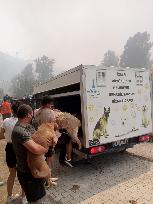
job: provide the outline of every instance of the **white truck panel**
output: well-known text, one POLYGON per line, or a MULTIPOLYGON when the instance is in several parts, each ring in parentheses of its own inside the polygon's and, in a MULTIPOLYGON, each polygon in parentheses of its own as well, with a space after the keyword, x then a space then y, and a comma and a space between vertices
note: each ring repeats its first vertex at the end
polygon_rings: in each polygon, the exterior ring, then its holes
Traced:
POLYGON ((151 103, 151 94, 149 74, 149 70, 135 69, 126 69, 98 67, 89 67, 87 66, 83 68, 83 87, 84 93, 83 97, 84 103, 85 124, 86 140, 86 147, 102 144, 108 143, 122 139, 135 137, 141 135, 147 134, 152 132, 152 126, 151 103))

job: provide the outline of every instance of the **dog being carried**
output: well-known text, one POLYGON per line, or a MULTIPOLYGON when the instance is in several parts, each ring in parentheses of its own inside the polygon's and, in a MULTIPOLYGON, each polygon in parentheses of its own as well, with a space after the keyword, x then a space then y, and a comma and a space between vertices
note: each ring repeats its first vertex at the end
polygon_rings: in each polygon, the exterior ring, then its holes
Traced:
MULTIPOLYGON (((52 182, 50 169, 45 160, 45 159, 44 155, 40 155, 32 154, 34 153, 28 151, 27 157, 28 165, 31 171, 32 175, 36 178, 48 178, 50 183, 53 184, 52 182)), ((56 124, 54 123, 43 123, 43 124, 39 126, 37 131, 32 135, 32 139, 38 144, 39 144, 44 147, 47 148, 47 140, 51 140, 52 141, 52 145, 55 146, 57 142, 57 137, 55 133, 56 124)))

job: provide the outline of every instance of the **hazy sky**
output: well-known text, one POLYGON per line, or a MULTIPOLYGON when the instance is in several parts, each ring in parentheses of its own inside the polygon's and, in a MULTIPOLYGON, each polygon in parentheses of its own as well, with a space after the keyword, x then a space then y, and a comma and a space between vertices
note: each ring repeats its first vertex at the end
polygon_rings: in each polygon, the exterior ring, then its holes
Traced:
POLYGON ((133 36, 137 31, 142 32, 147 31, 151 34, 151 38, 153 41, 153 0, 0 0, 0 51, 15 55, 16 52, 21 57, 27 59, 32 59, 45 54, 49 57, 56 59, 56 66, 64 69, 68 69, 81 64, 99 64, 105 51, 109 49, 116 51, 117 54, 120 55, 129 36, 133 36))

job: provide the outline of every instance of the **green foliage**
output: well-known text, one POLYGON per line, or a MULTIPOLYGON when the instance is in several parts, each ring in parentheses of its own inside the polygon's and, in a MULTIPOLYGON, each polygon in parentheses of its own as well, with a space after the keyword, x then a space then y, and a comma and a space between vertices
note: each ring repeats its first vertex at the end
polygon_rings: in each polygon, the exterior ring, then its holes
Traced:
POLYGON ((12 81, 12 88, 13 96, 17 98, 20 98, 26 95, 27 96, 32 94, 33 90, 33 85, 35 80, 34 77, 32 64, 28 64, 23 70, 21 73, 21 74, 16 75, 12 80, 11 83, 12 81))
POLYGON ((122 56, 121 54, 120 65, 122 67, 128 67, 147 68, 151 67, 152 62, 150 59, 150 52, 153 44, 150 41, 150 34, 149 34, 146 32, 141 33, 139 32, 134 35, 134 36, 129 38, 125 46, 124 45, 124 50, 122 56))
POLYGON ((116 55, 114 51, 108 50, 104 55, 104 60, 103 58, 102 64, 107 67, 112 66, 118 66, 119 59, 116 55))
POLYGON ((33 61, 36 63, 36 72, 38 75, 37 80, 40 82, 44 82, 46 81, 52 76, 53 72, 53 65, 55 61, 54 59, 50 59, 46 56, 44 54, 41 58, 37 58, 37 59, 33 61))

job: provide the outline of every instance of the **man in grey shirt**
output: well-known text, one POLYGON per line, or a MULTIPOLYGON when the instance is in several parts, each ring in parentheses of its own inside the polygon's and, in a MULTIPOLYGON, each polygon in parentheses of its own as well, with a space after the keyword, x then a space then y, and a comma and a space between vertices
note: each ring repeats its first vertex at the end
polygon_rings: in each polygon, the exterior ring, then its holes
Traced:
MULTIPOLYGON (((30 125, 33 115, 33 111, 31 107, 27 105, 23 104, 19 108, 17 113, 18 121, 15 126, 12 133, 12 142, 16 156, 17 160, 17 174, 19 182, 21 186, 25 193, 28 203, 42 204, 42 199, 45 195, 46 194, 44 186, 44 179, 42 178, 34 178, 32 175, 28 166, 27 159, 27 151, 29 151, 35 154, 44 154, 49 150, 36 143, 31 139, 31 135, 35 132, 35 130, 32 125, 30 125)), ((52 141, 48 141, 48 148, 51 142, 52 141)))

